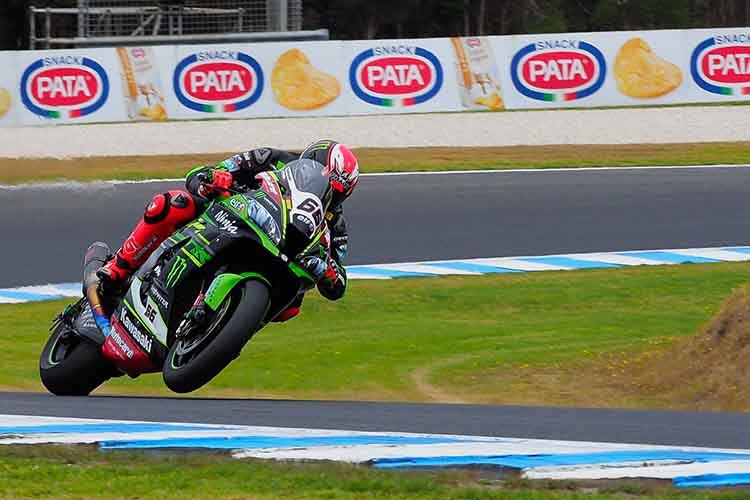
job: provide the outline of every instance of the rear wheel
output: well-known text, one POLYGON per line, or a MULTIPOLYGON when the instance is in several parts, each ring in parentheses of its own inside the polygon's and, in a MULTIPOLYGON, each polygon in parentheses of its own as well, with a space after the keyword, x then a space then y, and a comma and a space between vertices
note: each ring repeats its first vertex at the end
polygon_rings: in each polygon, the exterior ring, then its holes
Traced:
POLYGON ((66 324, 60 324, 55 329, 44 347, 40 356, 40 378, 46 389, 53 394, 63 396, 85 396, 116 374, 111 364, 100 355, 100 347, 91 341, 76 335, 66 324))
POLYGON ((194 391, 207 383, 217 375, 233 360, 238 357, 242 349, 256 331, 263 320, 269 306, 269 291, 266 285, 260 282, 251 280, 234 289, 221 304, 207 325, 198 326, 188 322, 178 330, 177 338, 169 350, 163 369, 163 377, 166 385, 174 392, 183 393, 194 391))

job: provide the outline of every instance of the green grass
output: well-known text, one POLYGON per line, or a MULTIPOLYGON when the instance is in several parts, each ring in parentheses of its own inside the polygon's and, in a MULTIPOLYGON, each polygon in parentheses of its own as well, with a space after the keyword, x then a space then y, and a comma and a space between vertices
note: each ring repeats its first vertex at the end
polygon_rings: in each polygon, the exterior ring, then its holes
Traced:
MULTIPOLYGON (((448 148, 441 147, 379 148, 361 148, 356 150, 362 172, 369 173, 407 171, 445 171, 461 169, 475 170, 479 169, 607 167, 724 164, 750 164, 750 142, 725 142, 720 143, 600 145, 568 145, 448 148)), ((235 153, 226 152, 218 154, 196 155, 93 157, 62 160, 46 158, 36 159, 0 159, 0 184, 12 184, 61 180, 91 181, 105 179, 121 179, 180 178, 191 168, 199 164, 213 165, 235 153)))
POLYGON ((129 452, 97 452, 91 447, 52 446, 33 447, 1 446, 0 451, 0 497, 5 498, 209 498, 300 499, 461 499, 474 500, 507 499, 524 500, 623 499, 644 498, 667 499, 746 499, 746 491, 676 491, 666 483, 628 481, 591 483, 525 481, 513 478, 503 479, 489 472, 463 471, 405 473, 401 471, 381 471, 359 466, 336 464, 293 464, 231 459, 227 456, 206 453, 152 454, 129 452))
MULTIPOLYGON (((542 372, 550 367, 577 373, 581 363, 596 359, 598 353, 635 353, 692 333, 709 319, 733 288, 750 280, 750 263, 727 263, 471 277, 454 277, 352 282, 347 296, 338 303, 327 302, 313 293, 307 298, 300 317, 283 325, 272 325, 257 334, 238 360, 197 395, 342 399, 479 401, 599 405, 618 404, 619 400, 601 400, 595 392, 581 401, 583 391, 562 385, 556 394, 540 392, 535 387, 516 384, 509 389, 506 376, 542 372)), ((38 389, 37 356, 47 335, 48 322, 64 302, 0 306, 0 353, 0 388, 38 389)), ((108 382, 101 391, 108 393, 168 394, 158 373, 133 380, 125 377, 108 382)), ((672 401, 648 402, 635 393, 628 395, 627 405, 670 405, 672 401)))

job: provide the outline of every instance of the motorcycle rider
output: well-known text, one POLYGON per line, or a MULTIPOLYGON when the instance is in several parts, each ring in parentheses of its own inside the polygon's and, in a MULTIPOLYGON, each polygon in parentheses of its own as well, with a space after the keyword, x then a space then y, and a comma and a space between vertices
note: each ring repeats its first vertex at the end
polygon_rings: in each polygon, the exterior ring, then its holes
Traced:
MULTIPOLYGON (((325 243, 329 246, 330 252, 326 260, 315 257, 309 257, 300 262, 316 279, 319 292, 329 300, 337 300, 343 296, 347 283, 346 273, 342 263, 348 251, 348 238, 342 203, 352 193, 358 182, 359 170, 356 157, 346 145, 332 140, 320 140, 311 144, 300 154, 266 147, 258 148, 234 155, 213 167, 199 167, 187 173, 186 190, 173 190, 155 195, 145 210, 143 217, 115 255, 97 273, 102 283, 103 294, 109 295, 122 288, 127 280, 162 242, 176 230, 193 220, 202 212, 210 198, 225 194, 233 183, 245 186, 256 186, 255 176, 265 171, 282 169, 289 162, 299 159, 312 159, 326 166, 325 173, 329 174, 333 196, 325 217, 330 237, 325 243)), ((287 321, 299 313, 302 300, 302 294, 287 309, 278 315, 275 321, 287 321)))

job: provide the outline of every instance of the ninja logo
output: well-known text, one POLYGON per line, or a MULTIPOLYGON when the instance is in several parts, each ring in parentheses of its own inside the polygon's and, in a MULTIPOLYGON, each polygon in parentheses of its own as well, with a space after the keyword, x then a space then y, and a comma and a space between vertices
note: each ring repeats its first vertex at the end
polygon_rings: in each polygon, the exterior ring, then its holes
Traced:
POLYGON ((219 226, 224 230, 232 234, 236 234, 239 228, 235 225, 235 221, 231 219, 227 213, 223 210, 216 214, 215 218, 219 226))

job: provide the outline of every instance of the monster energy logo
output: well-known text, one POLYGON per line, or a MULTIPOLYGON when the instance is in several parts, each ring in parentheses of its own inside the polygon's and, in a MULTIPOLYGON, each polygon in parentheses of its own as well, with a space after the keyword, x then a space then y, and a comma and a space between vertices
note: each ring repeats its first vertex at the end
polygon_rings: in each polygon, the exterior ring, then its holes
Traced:
POLYGON ((265 197, 266 195, 267 194, 263 191, 259 191, 254 194, 253 193, 253 198, 257 199, 261 199, 265 197))
POLYGON ((177 282, 180 278, 183 272, 187 269, 188 265, 186 260, 181 256, 177 256, 172 266, 171 267, 167 277, 166 284, 167 288, 172 288, 177 282))

